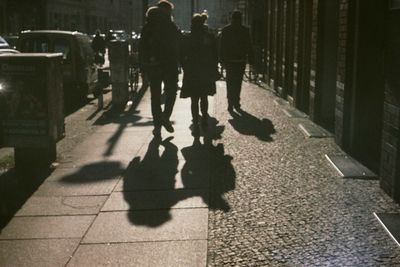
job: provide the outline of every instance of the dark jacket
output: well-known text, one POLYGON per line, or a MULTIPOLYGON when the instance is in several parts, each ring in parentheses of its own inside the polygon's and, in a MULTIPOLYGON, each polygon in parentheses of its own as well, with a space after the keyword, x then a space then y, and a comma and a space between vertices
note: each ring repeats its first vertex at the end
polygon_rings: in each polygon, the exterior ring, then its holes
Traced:
POLYGON ((220 62, 224 64, 224 63, 235 62, 248 62, 253 65, 254 57, 253 48, 252 48, 249 28, 240 24, 229 24, 223 28, 221 33, 220 40, 220 62))
POLYGON ((179 53, 179 48, 181 36, 180 31, 175 23, 167 19, 160 18, 160 20, 147 22, 144 26, 141 35, 138 48, 139 50, 139 62, 141 67, 145 70, 149 70, 152 68, 158 68, 168 72, 172 71, 178 73, 179 53))
POLYGON ((192 32, 189 35, 185 37, 182 43, 182 51, 181 60, 184 73, 181 97, 183 98, 193 96, 214 95, 216 86, 215 83, 219 78, 218 67, 218 54, 216 37, 206 28, 192 32))
POLYGON ((92 47, 95 53, 100 52, 104 54, 105 52, 105 40, 99 35, 97 35, 93 38, 92 43, 92 47))

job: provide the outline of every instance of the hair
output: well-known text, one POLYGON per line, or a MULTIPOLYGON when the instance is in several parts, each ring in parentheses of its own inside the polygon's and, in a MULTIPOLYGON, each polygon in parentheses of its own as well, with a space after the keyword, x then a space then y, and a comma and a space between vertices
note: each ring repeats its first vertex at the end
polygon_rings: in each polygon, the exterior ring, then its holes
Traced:
POLYGON ((202 23, 205 23, 206 22, 208 18, 208 14, 205 12, 201 13, 200 15, 202 18, 204 22, 202 23))
POLYGON ((236 11, 233 11, 232 16, 232 23, 241 23, 242 21, 242 12, 238 10, 234 10, 236 11))
POLYGON ((192 31, 196 31, 202 29, 205 22, 204 17, 203 18, 202 14, 196 13, 194 13, 192 17, 191 24, 191 29, 192 31))
POLYGON ((151 24, 156 22, 161 21, 161 16, 162 18, 163 13, 158 6, 153 6, 148 9, 146 13, 146 22, 151 24))
POLYGON ((170 10, 173 10, 174 9, 174 5, 170 2, 167 0, 160 0, 157 4, 158 7, 162 8, 166 8, 170 10))

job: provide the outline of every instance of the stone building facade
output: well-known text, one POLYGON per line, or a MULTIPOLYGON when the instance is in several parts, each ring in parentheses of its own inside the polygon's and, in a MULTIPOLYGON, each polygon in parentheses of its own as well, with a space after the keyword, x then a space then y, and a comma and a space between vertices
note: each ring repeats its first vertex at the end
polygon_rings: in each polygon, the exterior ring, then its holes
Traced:
MULTIPOLYGON (((382 187, 391 197, 400 202, 400 156, 399 152, 400 138, 400 49, 400 31, 398 26, 400 21, 400 0, 266 0, 263 8, 265 16, 264 25, 265 29, 258 33, 264 38, 262 61, 265 80, 282 97, 286 99, 295 107, 309 115, 310 119, 334 134, 336 142, 349 154, 379 175, 382 187)), ((259 0, 249 0, 250 5, 259 0)))

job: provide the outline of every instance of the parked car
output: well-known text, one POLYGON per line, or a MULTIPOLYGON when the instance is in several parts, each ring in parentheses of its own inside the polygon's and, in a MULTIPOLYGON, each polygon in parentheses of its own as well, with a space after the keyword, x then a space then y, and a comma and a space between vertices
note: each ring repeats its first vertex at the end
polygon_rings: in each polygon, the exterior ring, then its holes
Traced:
POLYGON ((125 41, 129 39, 129 37, 128 33, 127 33, 123 30, 112 30, 112 35, 113 35, 115 40, 125 41))
POLYGON ((18 50, 12 49, 0 49, 0 56, 2 55, 6 55, 20 53, 18 50))
POLYGON ((10 48, 15 49, 16 49, 17 41, 19 37, 15 35, 6 35, 8 36, 3 36, 3 37, 7 43, 8 43, 10 48))
POLYGON ((63 74, 64 96, 67 105, 71 104, 75 104, 75 101, 85 101, 88 93, 98 94, 97 85, 97 66, 94 61, 94 52, 91 46, 91 40, 88 35, 78 32, 51 30, 38 30, 36 31, 25 31, 20 34, 17 44, 17 49, 23 53, 47 53, 58 52, 63 54, 63 74))
POLYGON ((0 36, 0 49, 5 49, 10 48, 9 44, 7 42, 4 38, 0 36))

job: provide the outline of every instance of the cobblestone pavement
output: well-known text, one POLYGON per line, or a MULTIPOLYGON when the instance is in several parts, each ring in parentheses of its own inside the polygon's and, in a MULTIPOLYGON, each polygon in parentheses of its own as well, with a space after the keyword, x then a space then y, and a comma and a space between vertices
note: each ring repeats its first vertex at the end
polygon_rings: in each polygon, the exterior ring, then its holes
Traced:
POLYGON ((378 180, 342 179, 325 158, 324 154, 344 154, 331 138, 306 138, 297 125, 309 119, 288 117, 282 110, 283 106, 273 101, 279 99, 269 90, 245 83, 242 93, 242 107, 245 112, 241 115, 237 114, 233 116, 226 111, 225 88, 223 82, 215 98, 215 116, 224 128, 221 139, 217 141, 222 148, 229 163, 214 169, 212 176, 212 192, 209 219, 208 266, 400 266, 400 250, 374 217, 373 212, 399 212, 400 208, 380 189, 378 180))

